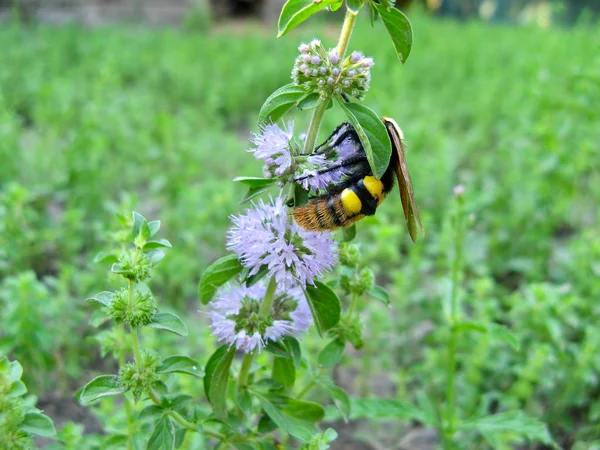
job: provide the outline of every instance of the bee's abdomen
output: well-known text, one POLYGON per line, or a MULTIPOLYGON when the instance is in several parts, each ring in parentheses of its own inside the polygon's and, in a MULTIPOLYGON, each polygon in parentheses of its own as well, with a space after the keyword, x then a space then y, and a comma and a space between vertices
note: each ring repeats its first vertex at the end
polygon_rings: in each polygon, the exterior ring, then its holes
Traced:
POLYGON ((306 229, 312 231, 317 231, 330 230, 341 227, 346 226, 349 219, 343 206, 339 195, 327 197, 319 197, 300 207, 293 209, 293 217, 297 224, 306 229))

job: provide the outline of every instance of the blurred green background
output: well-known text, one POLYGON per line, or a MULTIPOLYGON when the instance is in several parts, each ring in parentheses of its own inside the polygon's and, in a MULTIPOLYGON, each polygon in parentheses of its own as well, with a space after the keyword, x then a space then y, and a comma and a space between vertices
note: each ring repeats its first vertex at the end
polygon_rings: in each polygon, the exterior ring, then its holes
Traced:
MULTIPOLYGON (((482 407, 492 412, 521 408, 548 424, 552 434, 566 449, 600 448, 600 185, 600 30, 586 21, 568 27, 488 23, 433 17, 418 5, 408 12, 416 34, 413 52, 404 67, 398 61, 382 27, 371 28, 366 15, 360 20, 349 47, 376 59, 367 104, 382 115, 394 117, 406 133, 408 160, 427 235, 415 246, 406 233, 399 199, 392 195, 375 216, 359 223, 357 240, 382 284, 392 293, 392 310, 373 300, 364 305, 365 348, 346 357, 333 376, 353 394, 412 400, 422 393, 442 399, 446 361, 442 301, 447 295, 452 242, 453 186, 463 184, 470 223, 465 245, 465 308, 470 316, 507 325, 522 343, 519 351, 489 340, 484 334, 468 334, 459 347, 458 403, 466 415, 482 407)), ((113 234, 120 229, 114 213, 129 214, 132 209, 162 222, 161 234, 174 245, 155 273, 152 285, 163 308, 186 313, 189 339, 159 339, 148 332, 145 341, 158 350, 179 349, 204 363, 215 344, 196 298, 197 281, 208 264, 225 253, 224 238, 230 215, 240 210, 241 188, 230 181, 236 175, 260 175, 260 165, 245 150, 261 104, 274 89, 288 82, 298 43, 318 37, 328 46, 335 46, 340 22, 318 19, 277 41, 275 27, 252 21, 213 23, 204 4, 187 13, 179 27, 159 28, 137 24, 55 25, 9 19, 0 25, 0 352, 22 362, 28 387, 60 428, 69 421, 85 423, 85 433, 102 432, 98 421, 72 399, 73 392, 96 374, 116 369, 113 362, 99 353, 104 337, 87 325, 91 312, 83 299, 118 281, 107 274, 108 266, 92 262, 97 251, 110 250, 113 234)), ((336 424, 341 437, 337 448, 400 448, 397 443, 419 429, 409 423, 360 422, 352 425, 336 424)), ((319 142, 343 119, 343 113, 335 108, 327 113, 319 142)), ((68 424, 62 438, 83 449, 82 429, 68 424)), ((293 112, 296 130, 306 129, 310 112, 293 112)), ((105 418, 115 413, 106 404, 93 412, 105 418)), ((465 442, 465 448, 488 448, 481 440, 465 442)), ((201 386, 186 386, 200 396, 201 386)))

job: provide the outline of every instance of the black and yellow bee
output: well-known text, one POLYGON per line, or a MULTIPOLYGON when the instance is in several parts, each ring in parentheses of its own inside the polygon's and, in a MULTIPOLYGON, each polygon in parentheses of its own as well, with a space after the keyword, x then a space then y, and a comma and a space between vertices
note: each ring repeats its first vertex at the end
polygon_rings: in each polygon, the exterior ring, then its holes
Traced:
MULTIPOLYGON (((376 178, 371 171, 364 149, 356 132, 352 125, 346 122, 339 126, 324 143, 315 150, 316 154, 329 152, 343 144, 353 145, 356 150, 334 165, 330 165, 312 176, 322 175, 328 172, 343 169, 344 177, 340 182, 329 187, 324 194, 314 197, 305 205, 296 207, 293 211, 293 216, 298 225, 308 230, 316 231, 331 230, 341 227, 347 227, 367 216, 374 215, 378 207, 393 188, 395 177, 398 181, 400 194, 407 227, 412 240, 416 243, 418 232, 424 234, 405 157, 403 132, 393 119, 383 117, 382 120, 386 127, 392 143, 392 154, 388 168, 380 179, 376 178)), ((312 175, 307 175, 296 179, 297 183, 312 175)))

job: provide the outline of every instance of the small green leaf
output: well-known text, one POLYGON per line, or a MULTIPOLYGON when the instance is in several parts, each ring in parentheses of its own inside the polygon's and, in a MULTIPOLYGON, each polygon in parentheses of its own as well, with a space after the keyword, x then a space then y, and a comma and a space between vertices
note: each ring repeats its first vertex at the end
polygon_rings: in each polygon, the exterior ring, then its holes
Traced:
POLYGON ((130 438, 126 435, 122 434, 118 434, 110 437, 102 443, 101 450, 121 450, 127 447, 127 443, 130 438))
POLYGON ((238 406, 243 413, 245 417, 251 417, 253 410, 252 398, 249 391, 245 389, 238 392, 236 396, 236 401, 238 406))
POLYGON ((227 392, 227 388, 230 375, 230 369, 235 353, 235 348, 233 345, 223 357, 219 360, 211 374, 211 378, 209 384, 209 398, 215 414, 218 418, 225 419, 227 416, 227 409, 226 404, 227 392))
POLYGON ((134 238, 138 237, 142 223, 146 222, 147 223, 146 219, 140 214, 134 211, 133 210, 132 217, 133 215, 133 220, 132 237, 134 238))
POLYGON ((528 416, 523 411, 511 411, 482 417, 464 421, 460 425, 461 428, 467 430, 475 429, 482 433, 490 433, 488 434, 503 432, 515 433, 532 441, 538 441, 555 448, 559 448, 551 436, 546 425, 542 422, 528 416))
POLYGON ((80 402, 84 405, 103 397, 117 395, 124 393, 127 390, 119 385, 119 377, 114 375, 103 375, 95 378, 85 385, 81 391, 79 397, 80 402))
POLYGON ((520 348, 520 343, 516 335, 512 332, 506 327, 500 324, 492 323, 488 325, 488 332, 491 338, 505 343, 511 346, 514 350, 518 351, 520 348))
MULTIPOLYGON (((21 378, 23 374, 23 369, 21 365, 17 360, 8 363, 9 367, 9 374, 8 379, 13 382, 15 381, 19 381, 21 378)), ((1 359, 3 359, 6 364, 9 360, 5 357, 1 359)))
POLYGON ((273 363, 273 370, 272 375, 274 380, 281 384, 286 389, 290 388, 294 385, 296 378, 296 371, 293 359, 287 358, 275 357, 273 363))
POLYGON ((175 435, 175 430, 173 424, 168 416, 165 416, 156 422, 154 430, 148 441, 147 450, 172 450, 174 447, 175 435))
POLYGON ((254 285, 259 281, 265 277, 269 272, 268 266, 267 265, 263 265, 256 274, 245 277, 244 280, 246 287, 250 287, 254 285))
POLYGON ((273 184, 255 188, 252 187, 248 189, 248 190, 240 202, 240 204, 243 204, 268 191, 275 185, 273 184))
POLYGON ((300 101, 308 95, 306 89, 291 82, 290 84, 283 86, 272 93, 266 100, 259 111, 258 120, 259 124, 274 122, 278 121, 282 117, 300 101))
POLYGON ((165 254, 162 250, 158 248, 148 250, 145 254, 152 266, 156 265, 164 258, 165 254))
POLYGON ((382 19, 383 22, 391 38, 398 57, 403 64, 405 63, 411 51, 413 36, 412 27, 407 17, 400 11, 394 7, 392 7, 388 10, 384 5, 373 3, 382 19))
POLYGON ((391 306, 390 297, 390 295, 388 291, 383 288, 379 286, 374 286, 372 289, 367 292, 368 295, 373 298, 380 301, 389 307, 391 306))
POLYGON ((139 236, 144 240, 150 239, 151 235, 151 231, 149 227, 148 222, 145 220, 141 222, 140 227, 140 232, 139 236))
POLYGON ((152 328, 166 330, 181 336, 187 336, 188 332, 187 328, 183 321, 176 314, 170 313, 157 313, 152 317, 152 321, 147 325, 152 328))
POLYGON ((218 288, 237 275, 241 272, 243 267, 239 262, 237 255, 232 254, 219 259, 209 266, 204 272, 199 282, 198 293, 200 302, 205 305, 212 299, 218 288))
POLYGON ((145 251, 150 249, 163 247, 166 248, 171 248, 172 246, 171 244, 168 240, 164 239, 160 239, 158 240, 148 240, 143 247, 144 252, 145 251))
MULTIPOLYGON (((425 423, 423 411, 409 403, 391 399, 375 398, 369 398, 365 399, 351 399, 351 411, 350 418, 355 419, 365 419, 374 420, 386 418, 403 419, 413 419, 425 423)), ((328 412, 327 420, 334 420, 338 417, 337 414, 332 414, 328 412)))
POLYGON ((112 251, 110 252, 104 251, 100 251, 102 252, 97 253, 94 258, 93 261, 95 263, 114 263, 118 262, 118 256, 119 256, 116 252, 112 251))
POLYGON ((359 137, 365 151, 371 169, 376 178, 380 179, 388 168, 392 151, 390 138, 386 127, 379 116, 371 109, 359 103, 348 103, 341 101, 339 103, 345 111, 348 118, 355 129, 359 137))
POLYGON ((287 335, 283 338, 283 342, 288 351, 292 358, 296 367, 299 368, 301 363, 302 356, 301 353, 301 349, 299 341, 295 337, 287 335))
POLYGON ((20 397, 26 394, 27 392, 27 388, 25 384, 21 381, 20 380, 16 380, 10 384, 10 387, 8 391, 8 395, 6 395, 10 398, 15 398, 20 397))
POLYGON ((334 12, 336 11, 343 5, 344 1, 345 0, 338 0, 338 2, 333 4, 329 6, 330 11, 334 12))
POLYGON ((174 373, 174 372, 187 374, 198 377, 202 377, 202 369, 196 361, 188 356, 180 355, 176 355, 165 358, 162 363, 157 369, 157 373, 174 373))
POLYGON ((147 406, 140 412, 139 417, 141 419, 156 419, 162 416, 165 412, 165 410, 160 406, 153 404, 147 406))
POLYGON ((364 2, 364 0, 346 0, 346 5, 348 10, 355 14, 355 15, 359 13, 363 6, 364 2))
POLYGON ((98 304, 102 306, 109 307, 112 301, 113 295, 113 293, 108 291, 104 291, 97 294, 90 298, 86 299, 86 302, 98 304))
POLYGON ((277 37, 281 37, 316 13, 329 6, 338 3, 339 0, 288 0, 284 6, 280 15, 278 25, 279 32, 277 37))
POLYGON ((453 325, 453 331, 472 331, 482 333, 487 333, 488 330, 486 324, 477 323, 477 322, 466 321, 464 322, 459 322, 453 325))
POLYGON ((148 222, 148 224, 150 231, 150 237, 154 237, 160 228, 161 224, 160 220, 153 220, 155 221, 148 222))
POLYGON ((56 431, 52 420, 46 415, 39 413, 35 413, 26 413, 24 418, 19 427, 20 430, 33 435, 46 437, 55 435, 56 431))
POLYGON ((318 358, 318 362, 322 367, 329 368, 337 364, 343 355, 345 347, 345 342, 341 341, 342 340, 335 338, 320 351, 318 358))
POLYGON ((297 107, 301 110, 310 110, 316 108, 320 102, 320 93, 314 92, 307 95, 298 102, 297 107))
POLYGON ((183 445, 187 431, 189 431, 185 428, 177 428, 175 432, 175 441, 174 445, 175 449, 179 448, 183 445))
POLYGON ((357 225, 353 224, 352 225, 348 227, 342 228, 342 238, 343 242, 351 242, 356 236, 356 226, 357 225))
POLYGON ((346 392, 341 388, 337 386, 332 383, 331 385, 326 384, 325 386, 336 407, 341 414, 343 419, 348 422, 350 416, 351 410, 351 405, 350 400, 346 392))
POLYGON ((315 323, 320 334, 321 334, 337 325, 340 319, 341 309, 340 301, 336 293, 328 286, 316 280, 314 286, 307 284, 306 291, 306 298, 310 306, 315 323))
POLYGON ((232 181, 241 183, 246 185, 252 188, 258 188, 273 185, 277 180, 273 178, 255 177, 235 177, 232 181))
POLYGON ((227 354, 228 350, 228 345, 223 345, 218 348, 213 353, 207 362, 205 367, 204 384, 204 388, 205 394, 210 403, 210 386, 212 378, 218 364, 223 357, 227 354))

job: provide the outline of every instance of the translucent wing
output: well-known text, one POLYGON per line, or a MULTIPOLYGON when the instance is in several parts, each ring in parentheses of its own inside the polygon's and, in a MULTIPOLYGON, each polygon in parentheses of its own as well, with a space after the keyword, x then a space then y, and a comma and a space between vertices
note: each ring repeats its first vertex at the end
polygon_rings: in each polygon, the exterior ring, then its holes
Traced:
POLYGON ((394 166, 398 182, 405 219, 409 233, 413 242, 416 242, 419 232, 424 236, 424 229, 421 221, 417 204, 415 198, 412 184, 409 172, 406 163, 403 139, 403 134, 400 128, 393 119, 383 117, 382 119, 388 131, 392 142, 392 153, 391 162, 394 166))

